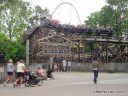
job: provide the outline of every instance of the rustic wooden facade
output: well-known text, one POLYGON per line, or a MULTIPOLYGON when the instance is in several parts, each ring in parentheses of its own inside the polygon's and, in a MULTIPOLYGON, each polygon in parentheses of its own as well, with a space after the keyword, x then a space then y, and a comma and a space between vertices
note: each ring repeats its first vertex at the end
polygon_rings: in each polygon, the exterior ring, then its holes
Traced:
POLYGON ((53 57, 62 58, 76 60, 78 61, 82 59, 86 62, 91 62, 91 60, 93 57, 94 56, 98 56, 96 57, 102 60, 102 62, 108 63, 111 62, 128 62, 128 40, 118 38, 114 38, 113 34, 111 29, 96 29, 96 31, 95 31, 90 27, 76 26, 78 27, 71 25, 63 25, 58 23, 58 21, 50 20, 45 17, 41 19, 41 23, 30 31, 29 30, 25 33, 27 33, 24 43, 25 43, 26 40, 29 40, 29 57, 30 62, 37 63, 48 62, 50 57, 55 58, 53 57), (77 53, 77 57, 76 55, 77 53))
POLYGON ((72 47, 73 41, 68 37, 61 33, 59 34, 55 34, 58 33, 57 30, 54 30, 49 28, 45 26, 39 26, 37 27, 30 31, 32 32, 26 37, 25 42, 28 38, 29 40, 29 59, 31 63, 44 63, 49 62, 49 59, 50 57, 64 59, 62 58, 69 59, 71 60, 72 56, 72 47))

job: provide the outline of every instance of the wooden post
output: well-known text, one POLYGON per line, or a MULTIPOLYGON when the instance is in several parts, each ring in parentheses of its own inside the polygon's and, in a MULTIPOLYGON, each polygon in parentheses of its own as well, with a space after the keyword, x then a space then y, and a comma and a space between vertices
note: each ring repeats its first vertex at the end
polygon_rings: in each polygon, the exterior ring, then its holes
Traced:
POLYGON ((26 68, 29 69, 29 39, 27 39, 26 42, 26 68))
POLYGON ((80 61, 80 40, 78 40, 78 64, 80 61))
POLYGON ((49 61, 50 65, 50 68, 52 68, 53 61, 53 57, 50 57, 49 59, 50 63, 49 61))

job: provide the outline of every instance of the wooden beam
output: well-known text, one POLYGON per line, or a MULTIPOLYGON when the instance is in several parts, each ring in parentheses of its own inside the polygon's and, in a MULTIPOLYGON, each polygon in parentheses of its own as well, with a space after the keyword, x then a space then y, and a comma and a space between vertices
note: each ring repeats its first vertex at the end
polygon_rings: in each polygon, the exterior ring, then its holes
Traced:
POLYGON ((115 43, 124 44, 128 44, 128 40, 124 40, 112 39, 102 39, 94 37, 95 38, 83 38, 85 39, 81 38, 74 38, 73 41, 83 40, 84 41, 91 41, 98 42, 102 42, 115 43))
POLYGON ((55 36, 56 35, 51 35, 53 36, 50 36, 43 38, 37 40, 37 42, 40 41, 51 38, 55 36))
POLYGON ((26 42, 26 68, 29 69, 29 39, 27 39, 26 42))
POLYGON ((55 34, 55 35, 50 36, 43 38, 37 40, 37 42, 47 39, 51 38, 56 36, 61 38, 67 41, 72 42, 73 42, 73 41, 64 37, 60 35, 55 34))
POLYGON ((55 36, 57 36, 64 39, 65 40, 70 41, 68 42, 73 42, 73 41, 64 37, 60 35, 55 34, 57 35, 55 36))

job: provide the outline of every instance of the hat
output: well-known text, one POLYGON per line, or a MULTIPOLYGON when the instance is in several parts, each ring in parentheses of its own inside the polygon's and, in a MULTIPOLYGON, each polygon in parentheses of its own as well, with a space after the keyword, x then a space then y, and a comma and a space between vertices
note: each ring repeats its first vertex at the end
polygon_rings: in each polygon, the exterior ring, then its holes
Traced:
POLYGON ((9 63, 12 63, 14 61, 11 59, 9 59, 9 63))

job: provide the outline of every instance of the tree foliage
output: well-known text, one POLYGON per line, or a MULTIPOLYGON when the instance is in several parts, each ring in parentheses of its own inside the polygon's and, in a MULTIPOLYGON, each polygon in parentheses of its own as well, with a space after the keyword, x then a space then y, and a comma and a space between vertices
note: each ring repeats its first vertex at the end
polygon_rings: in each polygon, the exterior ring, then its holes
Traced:
POLYGON ((4 34, 0 34, 0 52, 6 51, 5 50, 7 46, 7 44, 10 44, 8 43, 9 41, 4 34))
POLYGON ((44 15, 44 14, 48 14, 49 12, 47 8, 46 7, 43 11, 41 7, 37 5, 36 7, 35 5, 35 8, 33 10, 34 15, 33 13, 29 20, 29 25, 32 25, 39 22, 36 21, 39 21, 40 17, 44 15))
POLYGON ((17 42, 10 42, 10 43, 7 47, 5 51, 5 59, 7 62, 10 58, 14 60, 15 61, 17 61, 21 59, 25 59, 25 47, 19 43, 17 42))
POLYGON ((22 38, 23 31, 27 28, 28 25, 32 25, 32 24, 36 23, 37 19, 38 21, 41 14, 43 14, 41 15, 48 13, 48 9, 44 9, 44 10, 39 6, 31 7, 31 3, 27 2, 25 2, 22 0, 3 0, 1 1, 0 2, 0 24, 1 22, 0 27, 0 33, 4 33, 10 40, 12 40, 14 36, 17 40, 22 38))
POLYGON ((111 26, 116 33, 117 35, 121 35, 128 31, 128 7, 127 8, 128 4, 128 0, 107 0, 107 2, 108 4, 103 7, 100 11, 92 13, 89 17, 88 15, 88 20, 85 21, 86 24, 92 26, 94 28, 96 28, 96 26, 105 26, 103 27, 111 26))
POLYGON ((0 52, 6 53, 5 54, 5 59, 7 60, 11 58, 15 60, 15 61, 21 59, 19 58, 24 59, 25 57, 25 47, 22 45, 21 45, 23 38, 23 33, 28 27, 28 25, 30 25, 29 27, 33 26, 39 19, 43 14, 48 14, 48 12, 49 12, 47 8, 45 9, 43 9, 39 6, 35 6, 33 7, 30 2, 26 2, 22 0, 0 0, 0 39, 1 37, 0 44, 0 52))

